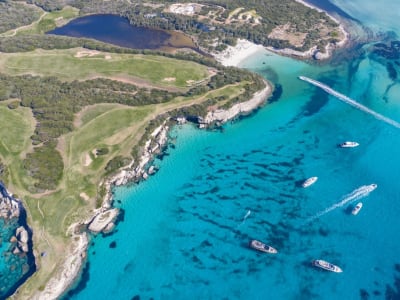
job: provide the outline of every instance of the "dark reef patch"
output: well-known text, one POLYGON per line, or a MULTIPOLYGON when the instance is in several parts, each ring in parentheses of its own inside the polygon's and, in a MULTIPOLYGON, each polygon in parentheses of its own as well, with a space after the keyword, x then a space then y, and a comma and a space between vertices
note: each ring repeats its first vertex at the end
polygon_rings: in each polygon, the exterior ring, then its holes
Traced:
POLYGON ((370 297, 369 292, 368 294, 367 290, 363 289, 360 289, 360 299, 363 300, 368 300, 370 297))
POLYGON ((274 90, 273 90, 272 94, 268 100, 269 103, 273 103, 278 101, 279 100, 283 93, 283 88, 281 84, 275 84, 274 90))

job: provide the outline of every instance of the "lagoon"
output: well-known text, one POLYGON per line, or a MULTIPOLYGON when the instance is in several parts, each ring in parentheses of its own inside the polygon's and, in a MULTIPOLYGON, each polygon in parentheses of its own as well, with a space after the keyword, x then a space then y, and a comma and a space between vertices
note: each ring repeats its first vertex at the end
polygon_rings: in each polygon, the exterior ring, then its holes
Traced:
POLYGON ((196 49, 196 46, 190 38, 182 33, 170 31, 134 26, 130 24, 128 19, 116 15, 106 14, 92 15, 82 17, 75 19, 63 26, 46 33, 51 34, 62 35, 81 38, 90 38, 123 47, 138 49, 153 49, 151 50, 161 49, 168 50, 180 48, 185 48, 196 49))

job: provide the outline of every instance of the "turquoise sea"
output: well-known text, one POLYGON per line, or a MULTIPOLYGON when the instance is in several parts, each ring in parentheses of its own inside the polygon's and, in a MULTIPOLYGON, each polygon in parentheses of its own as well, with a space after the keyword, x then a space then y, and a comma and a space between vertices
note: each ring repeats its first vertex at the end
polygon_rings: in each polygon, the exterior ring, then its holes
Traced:
POLYGON ((390 44, 400 32, 396 12, 400 12, 400 3, 393 1, 337 1, 333 3, 379 35, 387 44, 374 47, 375 42, 343 51, 327 65, 312 65, 266 52, 261 52, 245 61, 241 67, 255 71, 282 88, 281 96, 250 116, 226 125, 222 131, 203 131, 190 125, 178 126, 172 130, 169 149, 154 162, 160 169, 156 174, 141 184, 115 188, 115 203, 125 212, 113 235, 93 237, 86 266, 79 282, 64 298, 71 299, 400 299, 400 240, 398 231, 400 227, 400 155, 400 130, 342 102, 297 77, 304 75, 325 83, 379 113, 400 123, 400 88, 398 76, 400 69, 400 50, 396 43, 390 44), (253 238, 263 241, 280 251, 275 255, 259 253, 248 248, 247 243, 253 238), (341 267, 344 273, 338 274, 314 268, 311 264, 312 259, 324 259, 341 267), (315 184, 305 189, 300 187, 301 181, 312 176, 320 177, 315 184), (347 140, 360 142, 360 147, 343 149, 336 145, 347 140), (356 217, 349 212, 358 201, 363 201, 363 208, 356 217), (377 189, 368 194, 363 185, 378 184, 377 189))

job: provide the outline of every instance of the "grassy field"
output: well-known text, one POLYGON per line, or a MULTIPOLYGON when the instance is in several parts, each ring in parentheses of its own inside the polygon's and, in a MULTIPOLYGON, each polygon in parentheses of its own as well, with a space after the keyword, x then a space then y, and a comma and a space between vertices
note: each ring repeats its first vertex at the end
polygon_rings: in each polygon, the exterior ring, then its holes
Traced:
POLYGON ((179 61, 175 59, 158 56, 107 53, 99 52, 93 52, 82 49, 69 49, 67 50, 53 50, 49 51, 41 50, 26 53, 10 54, 3 53, 0 57, 0 72, 12 75, 32 74, 46 76, 55 76, 65 81, 82 80, 97 77, 102 77, 125 81, 144 85, 148 84, 167 87, 174 87, 185 88, 190 80, 195 81, 202 80, 210 76, 206 67, 189 61, 179 61))
POLYGON ((22 28, 17 31, 17 34, 43 34, 49 31, 61 26, 65 24, 70 20, 77 17, 79 13, 78 9, 72 7, 66 6, 62 10, 58 11, 54 11, 49 13, 45 13, 37 22, 35 22, 30 26, 26 28, 22 28))

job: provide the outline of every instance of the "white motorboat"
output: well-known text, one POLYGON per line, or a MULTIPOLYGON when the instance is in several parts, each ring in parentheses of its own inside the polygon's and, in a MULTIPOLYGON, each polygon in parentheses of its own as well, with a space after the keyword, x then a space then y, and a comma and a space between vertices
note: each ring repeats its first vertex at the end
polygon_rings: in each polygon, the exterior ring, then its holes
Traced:
POLYGON ((351 148, 359 146, 359 143, 352 141, 346 141, 338 145, 342 148, 351 148))
POLYGON ((302 183, 302 187, 306 188, 307 187, 308 187, 313 184, 318 180, 318 177, 313 177, 309 178, 302 183))
POLYGON ((276 254, 278 251, 274 248, 265 244, 264 243, 257 240, 251 240, 249 244, 249 248, 250 247, 256 250, 267 253, 276 254))
POLYGON ((351 213, 354 215, 357 215, 361 209, 363 205, 360 201, 358 204, 357 202, 357 205, 353 208, 351 213))
POLYGON ((344 271, 339 267, 326 261, 322 260, 313 260, 312 262, 313 266, 315 266, 323 269, 326 270, 333 272, 340 273, 344 271))

